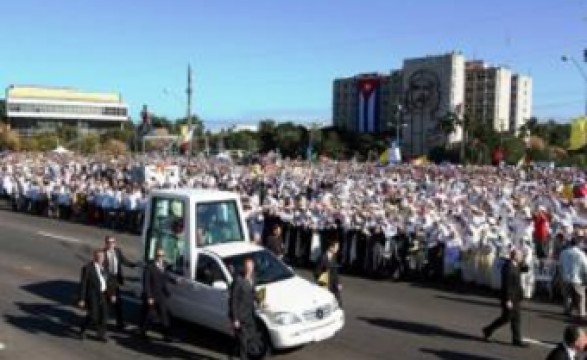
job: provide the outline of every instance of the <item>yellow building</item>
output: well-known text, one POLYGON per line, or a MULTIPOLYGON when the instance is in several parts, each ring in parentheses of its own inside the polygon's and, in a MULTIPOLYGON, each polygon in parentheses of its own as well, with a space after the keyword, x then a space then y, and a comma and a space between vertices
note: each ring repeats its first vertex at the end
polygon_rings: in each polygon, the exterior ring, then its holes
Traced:
POLYGON ((62 126, 73 126, 87 130, 102 130, 120 127, 129 121, 128 107, 119 93, 108 93, 88 92, 70 88, 30 86, 20 86, 12 85, 6 89, 6 116, 11 128, 26 136, 37 132, 54 130, 62 126))

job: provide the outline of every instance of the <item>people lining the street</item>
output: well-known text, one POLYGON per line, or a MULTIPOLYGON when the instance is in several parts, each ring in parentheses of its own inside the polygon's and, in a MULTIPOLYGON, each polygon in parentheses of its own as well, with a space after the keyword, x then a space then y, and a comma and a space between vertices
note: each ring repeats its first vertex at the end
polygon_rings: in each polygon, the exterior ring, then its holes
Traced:
MULTIPOLYGON (((312 164, 296 160, 285 160, 269 155, 250 165, 241 165, 207 158, 165 157, 152 154, 112 158, 71 155, 11 153, 0 159, 0 192, 15 211, 81 222, 121 231, 141 233, 148 196, 153 189, 172 187, 189 187, 226 190, 240 193, 251 239, 260 244, 268 244, 276 254, 292 265, 315 266, 327 249, 329 239, 338 239, 340 250, 336 259, 342 271, 373 277, 390 276, 409 278, 417 277, 437 280, 452 277, 496 289, 500 288, 500 270, 511 247, 523 249, 532 261, 528 274, 523 275, 524 296, 532 296, 535 288, 533 273, 546 271, 545 263, 555 259, 572 238, 573 231, 584 228, 587 223, 587 201, 568 189, 585 183, 584 172, 573 168, 556 169, 441 165, 380 167, 376 164, 326 160, 312 164), (135 169, 150 164, 177 165, 181 169, 178 183, 138 180, 133 176, 135 169)), ((201 229, 201 241, 216 235, 209 229, 201 229)), ((578 248, 585 248, 585 240, 578 239, 578 248)))

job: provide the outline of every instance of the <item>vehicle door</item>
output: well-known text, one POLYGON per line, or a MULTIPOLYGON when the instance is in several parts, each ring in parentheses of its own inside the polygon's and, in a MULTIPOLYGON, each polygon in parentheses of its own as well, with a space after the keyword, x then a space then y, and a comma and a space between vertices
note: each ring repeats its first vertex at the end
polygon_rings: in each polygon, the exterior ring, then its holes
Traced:
POLYGON ((193 287, 197 297, 195 301, 199 303, 203 318, 203 324, 216 330, 226 333, 230 330, 230 323, 228 315, 228 301, 229 297, 228 282, 225 270, 217 258, 204 253, 200 253, 197 260, 196 281, 193 287))
POLYGON ((190 298, 191 294, 189 288, 190 266, 189 238, 187 232, 188 207, 186 199, 167 197, 153 197, 151 205, 150 217, 146 233, 145 246, 145 261, 153 261, 157 248, 162 248, 166 255, 166 270, 171 280, 168 286, 170 292, 169 303, 171 313, 175 316, 189 320, 193 320, 190 315, 194 312, 190 298))

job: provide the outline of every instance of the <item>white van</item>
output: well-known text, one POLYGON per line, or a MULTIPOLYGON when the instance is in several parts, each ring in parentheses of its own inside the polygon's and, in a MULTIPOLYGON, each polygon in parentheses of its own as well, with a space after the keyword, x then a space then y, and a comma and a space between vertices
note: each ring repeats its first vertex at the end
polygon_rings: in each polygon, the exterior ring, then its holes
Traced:
POLYGON ((170 276, 182 278, 178 285, 170 284, 170 310, 173 316, 231 335, 232 331, 228 313, 228 290, 234 274, 240 272, 245 258, 252 258, 256 266, 256 290, 265 296, 257 312, 267 342, 275 349, 290 348, 330 338, 344 326, 344 313, 330 292, 298 276, 289 267, 267 250, 250 242, 238 195, 233 193, 209 190, 177 189, 153 191, 147 209, 145 225, 143 232, 144 262, 153 260, 156 248, 165 248, 170 276))

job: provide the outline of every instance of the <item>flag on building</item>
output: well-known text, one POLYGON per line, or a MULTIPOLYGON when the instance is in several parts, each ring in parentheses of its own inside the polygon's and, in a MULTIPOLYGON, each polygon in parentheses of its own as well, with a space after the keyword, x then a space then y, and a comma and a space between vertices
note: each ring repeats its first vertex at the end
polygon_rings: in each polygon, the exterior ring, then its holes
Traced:
POLYGON ((582 117, 574 119, 571 125, 571 130, 569 142, 569 150, 577 150, 583 148, 587 143, 587 117, 582 117))

